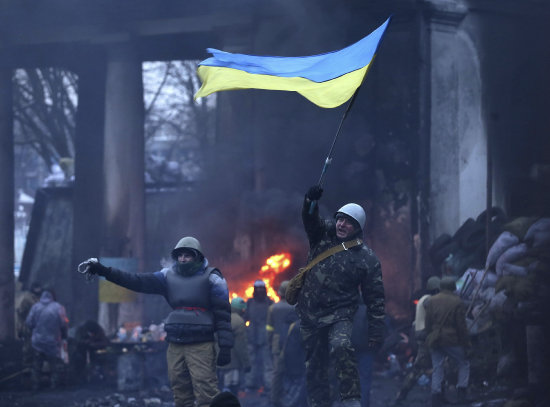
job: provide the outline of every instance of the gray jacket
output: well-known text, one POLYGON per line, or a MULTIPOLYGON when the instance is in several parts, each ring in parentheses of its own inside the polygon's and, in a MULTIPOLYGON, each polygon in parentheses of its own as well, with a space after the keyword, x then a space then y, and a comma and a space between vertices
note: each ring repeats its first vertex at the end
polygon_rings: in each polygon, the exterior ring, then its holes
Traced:
POLYGON ((41 296, 40 301, 33 305, 26 320, 26 324, 32 332, 31 341, 32 347, 39 352, 52 357, 60 357, 60 353, 63 339, 67 337, 68 320, 63 306, 54 300, 50 291, 44 291, 41 296))

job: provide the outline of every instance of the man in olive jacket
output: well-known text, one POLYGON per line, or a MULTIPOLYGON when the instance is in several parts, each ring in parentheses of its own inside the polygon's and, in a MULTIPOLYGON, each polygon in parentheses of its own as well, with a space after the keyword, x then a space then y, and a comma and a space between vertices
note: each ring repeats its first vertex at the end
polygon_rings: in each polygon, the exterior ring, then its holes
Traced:
POLYGON ((301 324, 301 333, 306 354, 306 379, 308 394, 308 403, 310 407, 327 407, 331 405, 328 374, 329 360, 333 363, 339 384, 339 394, 344 407, 360 407, 361 403, 360 383, 355 350, 351 342, 353 319, 357 309, 360 290, 366 307, 366 315, 368 327, 368 337, 363 339, 371 350, 376 350, 383 341, 384 327, 384 290, 380 263, 373 251, 362 242, 363 230, 367 218, 362 207, 353 203, 345 205, 338 210, 333 219, 322 219, 319 215, 318 205, 314 204, 313 211, 310 210, 312 203, 321 197, 322 189, 318 186, 313 186, 306 195, 301 215, 310 245, 308 262, 331 248, 342 246, 345 250, 337 252, 319 262, 306 273, 297 301, 296 308, 301 324))
POLYGON ((455 293, 457 287, 453 277, 444 277, 440 284, 440 293, 433 296, 426 300, 425 304, 426 314, 425 326, 426 332, 426 343, 430 350, 433 368, 431 389, 432 395, 432 407, 438 407, 443 404, 442 389, 442 384, 444 376, 444 362, 446 355, 452 358, 458 363, 458 374, 457 393, 459 401, 464 401, 466 397, 466 391, 469 379, 470 365, 466 357, 465 349, 471 346, 465 318, 465 306, 459 297, 455 293))

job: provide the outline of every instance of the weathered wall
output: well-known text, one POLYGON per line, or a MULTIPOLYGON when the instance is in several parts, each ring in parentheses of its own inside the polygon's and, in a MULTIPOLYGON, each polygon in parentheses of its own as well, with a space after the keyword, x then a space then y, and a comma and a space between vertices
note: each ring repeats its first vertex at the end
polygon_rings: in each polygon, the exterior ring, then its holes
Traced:
POLYGON ((481 77, 479 57, 477 51, 474 47, 470 37, 463 32, 459 30, 454 48, 456 55, 457 69, 459 73, 457 97, 458 101, 457 124, 459 146, 458 151, 459 183, 458 195, 459 203, 458 224, 463 224, 468 218, 478 216, 486 207, 487 158, 487 143, 482 108, 481 77))
POLYGON ((509 216, 532 214, 547 214, 550 207, 550 195, 543 176, 536 174, 536 165, 550 165, 550 142, 548 136, 550 129, 547 107, 550 101, 550 78, 547 73, 550 68, 550 50, 548 46, 550 9, 548 2, 525 1, 526 2, 506 1, 499 3, 469 0, 470 12, 464 26, 479 53, 482 82, 482 104, 486 133, 492 139, 494 146, 494 200, 497 205, 504 207, 509 216))
POLYGON ((11 339, 15 333, 14 314, 14 291, 15 287, 13 269, 14 259, 14 195, 14 161, 13 150, 14 146, 12 134, 13 130, 13 103, 11 79, 12 71, 0 66, 0 188, 0 257, 1 261, 0 272, 0 340, 11 339))

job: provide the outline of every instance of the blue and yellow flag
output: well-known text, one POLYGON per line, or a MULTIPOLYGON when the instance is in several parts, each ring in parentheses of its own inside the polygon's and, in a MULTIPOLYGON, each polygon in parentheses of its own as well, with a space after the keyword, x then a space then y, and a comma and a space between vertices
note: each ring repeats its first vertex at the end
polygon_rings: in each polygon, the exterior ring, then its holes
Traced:
POLYGON ((312 102, 321 107, 332 108, 339 106, 347 101, 361 84, 376 55, 377 50, 390 21, 391 16, 378 28, 370 34, 356 43, 340 50, 314 56, 296 57, 256 56, 230 53, 214 49, 206 49, 214 56, 201 62, 198 68, 198 74, 203 84, 194 98, 204 97, 218 91, 254 88, 258 89, 292 91, 298 92, 312 102))

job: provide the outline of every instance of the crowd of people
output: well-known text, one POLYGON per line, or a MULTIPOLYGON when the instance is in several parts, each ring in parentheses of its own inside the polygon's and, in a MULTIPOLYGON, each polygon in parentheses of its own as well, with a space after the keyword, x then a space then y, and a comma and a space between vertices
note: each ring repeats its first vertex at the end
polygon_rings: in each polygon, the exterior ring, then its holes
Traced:
MULTIPOLYGON (((164 321, 167 369, 176 407, 223 405, 239 405, 238 396, 249 394, 264 398, 264 403, 273 407, 331 407, 335 401, 345 407, 369 407, 374 358, 384 343, 386 317, 381 265, 374 252, 362 241, 367 216, 361 206, 351 203, 339 208, 331 219, 320 218, 318 202, 324 191, 317 185, 306 192, 302 210, 302 217, 309 244, 307 264, 289 281, 282 281, 278 288, 279 301, 275 302, 268 297, 265 283, 261 280, 254 281, 253 294, 248 300, 238 297, 229 300, 227 281, 220 270, 210 265, 198 240, 190 236, 180 239, 172 251, 173 265, 153 273, 132 273, 103 265, 95 257, 84 262, 87 273, 100 275, 111 282, 138 292, 163 295, 172 310, 164 321)), ((448 402, 446 391, 446 359, 456 362, 458 374, 455 385, 457 403, 467 401, 470 373, 471 335, 467 326, 467 304, 457 293, 456 276, 434 277, 427 281, 424 295, 417 302, 413 330, 417 348, 412 367, 405 375, 400 389, 393 401, 393 405, 405 405, 407 396, 422 375, 431 375, 431 406, 438 407, 448 402)), ((55 291, 34 284, 18 306, 18 334, 23 339, 26 363, 32 367, 32 384, 35 389, 40 385, 39 372, 44 361, 50 365, 50 386, 55 387, 59 380, 57 371, 67 338, 67 320, 64 307, 55 300, 55 291)), ((93 360, 95 351, 108 345, 109 341, 100 325, 93 321, 86 321, 77 331, 74 361, 81 372, 93 360)))
POLYGON ((247 392, 260 392, 274 405, 292 405, 282 397, 294 396, 296 406, 303 405, 304 396, 311 407, 331 405, 329 366, 333 367, 338 396, 345 407, 368 406, 368 396, 363 395, 366 386, 360 384, 360 377, 370 377, 371 358, 358 358, 352 343, 354 319, 361 297, 365 306, 362 323, 365 337, 359 340, 366 345, 363 354, 375 352, 382 344, 384 324, 384 293, 380 263, 374 253, 362 240, 367 215, 359 204, 348 204, 339 209, 331 219, 321 219, 317 203, 324 191, 317 185, 308 190, 304 200, 302 216, 310 247, 307 265, 291 281, 282 283, 279 290, 282 300, 275 304, 267 295, 265 284, 262 280, 255 281, 253 296, 245 303, 240 297, 229 302, 227 283, 220 270, 210 266, 198 240, 193 237, 183 237, 172 251, 173 266, 154 273, 131 273, 102 265, 95 257, 86 261, 86 272, 103 276, 109 281, 134 291, 163 295, 172 309, 165 321, 167 348, 168 374, 177 407, 208 406, 219 392, 218 382, 225 389, 236 393, 242 385, 247 392), (285 380, 287 370, 296 370, 296 364, 301 364, 305 373, 305 386, 298 386, 285 380), (297 391, 287 391, 293 385, 297 391), (242 329, 245 320, 249 326, 242 329), (298 345, 292 350, 290 344, 298 345))

